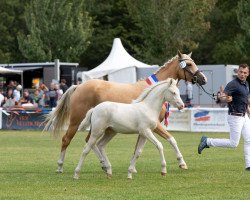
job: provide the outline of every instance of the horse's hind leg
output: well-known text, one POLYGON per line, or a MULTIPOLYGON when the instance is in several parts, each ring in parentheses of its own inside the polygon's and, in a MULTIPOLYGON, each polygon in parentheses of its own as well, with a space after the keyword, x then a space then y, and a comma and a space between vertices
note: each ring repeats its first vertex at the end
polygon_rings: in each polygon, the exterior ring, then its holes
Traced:
POLYGON ((66 151, 67 148, 75 134, 78 128, 78 126, 74 126, 70 125, 68 128, 68 129, 66 133, 62 138, 62 143, 60 156, 57 162, 58 166, 57 172, 60 173, 64 172, 63 171, 63 165, 65 157, 66 151))
POLYGON ((137 173, 135 166, 136 161, 139 157, 143 150, 143 148, 146 142, 146 138, 144 136, 140 135, 139 134, 138 139, 136 144, 136 148, 132 158, 130 162, 130 165, 128 169, 128 179, 132 179, 132 173, 137 173))
POLYGON ((188 169, 187 165, 180 151, 176 141, 174 137, 168 132, 163 128, 160 122, 158 122, 157 125, 156 129, 153 131, 168 141, 173 148, 176 154, 177 159, 179 163, 179 167, 182 169, 188 169))
POLYGON ((102 157, 104 160, 102 167, 103 170, 107 173, 108 177, 111 177, 112 175, 112 167, 110 162, 106 154, 105 149, 104 149, 106 145, 116 134, 116 132, 114 132, 114 131, 110 129, 106 129, 104 134, 101 138, 97 143, 97 145, 96 145, 100 152, 102 156, 102 157))

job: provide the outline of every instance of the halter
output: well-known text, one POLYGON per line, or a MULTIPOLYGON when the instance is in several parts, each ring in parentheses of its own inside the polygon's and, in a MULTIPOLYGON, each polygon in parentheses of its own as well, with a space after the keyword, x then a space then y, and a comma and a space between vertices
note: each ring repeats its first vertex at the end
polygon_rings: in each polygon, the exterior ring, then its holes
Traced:
POLYGON ((219 96, 213 93, 210 93, 205 90, 203 86, 197 83, 197 73, 201 72, 198 70, 194 73, 191 72, 188 67, 185 61, 186 60, 192 60, 190 61, 195 62, 191 59, 179 59, 180 64, 179 62, 180 67, 184 70, 185 79, 185 81, 187 81, 186 77, 186 73, 185 72, 187 72, 191 74, 192 76, 192 83, 195 84, 205 92, 208 96, 214 100, 216 100, 216 97, 219 96))
POLYGON ((197 75, 200 71, 198 70, 194 73, 190 71, 190 69, 188 67, 187 62, 186 64, 185 60, 189 60, 193 62, 195 62, 191 59, 179 59, 179 65, 184 71, 185 79, 185 81, 187 81, 186 77, 186 73, 185 72, 189 72, 187 73, 191 74, 192 78, 192 84, 197 84, 197 79, 198 81, 197 75))

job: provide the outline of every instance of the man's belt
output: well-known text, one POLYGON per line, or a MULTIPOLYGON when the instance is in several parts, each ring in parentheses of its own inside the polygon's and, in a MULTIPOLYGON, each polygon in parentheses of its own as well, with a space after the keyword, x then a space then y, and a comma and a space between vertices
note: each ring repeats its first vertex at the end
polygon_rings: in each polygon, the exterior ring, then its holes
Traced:
POLYGON ((245 113, 240 113, 230 112, 227 114, 235 116, 239 116, 244 117, 245 115, 245 113))

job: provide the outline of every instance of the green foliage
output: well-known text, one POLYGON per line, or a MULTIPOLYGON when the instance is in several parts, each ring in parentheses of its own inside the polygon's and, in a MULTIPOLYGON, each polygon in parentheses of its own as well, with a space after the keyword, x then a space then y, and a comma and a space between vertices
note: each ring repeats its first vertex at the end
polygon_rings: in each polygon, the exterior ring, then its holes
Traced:
POLYGON ((238 4, 237 15, 240 26, 242 30, 237 42, 238 46, 239 46, 242 57, 242 62, 245 62, 250 63, 250 56, 249 58, 250 52, 250 1, 248 0, 240 0, 238 4))
POLYGON ((197 60, 199 64, 238 64, 244 61, 244 57, 240 48, 242 41, 242 30, 238 21, 237 16, 238 8, 238 4, 239 0, 228 0, 226 1, 222 0, 218 0, 215 7, 208 18, 211 24, 211 28, 209 32, 204 36, 206 37, 200 39, 200 45, 196 52, 194 52, 195 60, 197 60))
MULTIPOLYGON (((88 156, 82 170, 80 179, 76 181, 72 179, 74 170, 79 160, 87 133, 77 133, 67 151, 63 174, 56 174, 56 162, 59 155, 61 140, 53 140, 48 133, 42 133, 39 131, 9 131, 1 130, 0 135, 0 199, 21 200, 32 200, 36 199, 47 200, 119 200, 163 200, 167 199, 176 200, 244 200, 249 199, 250 194, 249 187, 250 172, 244 171, 244 157, 243 140, 236 149, 210 148, 204 150, 201 155, 198 155, 197 148, 201 134, 188 132, 173 132, 178 144, 189 167, 187 171, 180 170, 173 150, 166 140, 161 139, 164 149, 167 165, 168 173, 165 177, 161 177, 160 172, 161 168, 158 150, 150 142, 146 143, 144 150, 137 163, 138 174, 135 174, 132 181, 127 180, 127 170, 134 148, 137 139, 136 135, 118 135, 106 146, 106 151, 113 168, 113 178, 107 179, 105 174, 102 170, 95 154, 92 151, 88 156)), ((206 133, 211 137, 228 138, 228 133, 206 133)))
POLYGON ((25 11, 25 19, 28 32, 26 33, 20 33, 18 37, 19 47, 21 51, 28 61, 51 61, 55 59, 63 59, 64 61, 77 62, 81 53, 88 47, 88 40, 91 35, 92 30, 91 27, 91 19, 85 9, 83 0, 60 0, 62 1, 54 0, 32 0, 31 3, 26 6, 25 11))
POLYGON ((128 52, 138 59, 142 57, 141 54, 143 53, 142 46, 143 37, 140 33, 139 28, 133 19, 129 14, 126 4, 126 0, 86 0, 87 9, 93 18, 93 25, 94 31, 92 37, 90 41, 90 45, 81 57, 80 65, 86 66, 90 69, 97 66, 106 59, 111 49, 114 38, 120 38, 124 46, 128 52))
POLYGON ((153 0, 146 1, 142 0, 132 1, 134 0, 128 0, 128 4, 131 16, 134 16, 140 25, 144 37, 145 45, 145 59, 149 62, 160 63, 167 59, 165 57, 171 57, 176 54, 177 50, 179 49, 183 51, 191 51, 197 48, 198 46, 197 40, 202 37, 209 28, 209 22, 206 21, 205 17, 210 12, 216 1, 208 0, 204 0, 202 1, 198 0, 182 1, 184 0, 169 1, 161 0, 157 1, 153 0))
POLYGON ((0 63, 20 62, 24 60, 25 60, 20 51, 19 51, 17 38, 16 36, 18 32, 22 30, 25 31, 24 20, 23 15, 24 11, 24 7, 26 3, 28 0, 14 0, 10 1, 6 0, 1 0, 0 3, 0 36, 0 63))

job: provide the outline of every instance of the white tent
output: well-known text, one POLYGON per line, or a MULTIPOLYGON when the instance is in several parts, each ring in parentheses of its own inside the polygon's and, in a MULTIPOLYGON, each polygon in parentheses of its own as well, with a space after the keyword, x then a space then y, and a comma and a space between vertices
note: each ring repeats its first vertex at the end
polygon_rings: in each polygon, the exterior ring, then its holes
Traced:
POLYGON ((23 71, 19 70, 10 69, 2 67, 0 67, 0 74, 22 74, 23 71))
POLYGON ((142 75, 142 71, 150 71, 150 74, 158 68, 155 66, 151 66, 143 63, 137 60, 130 55, 128 53, 123 46, 121 42, 120 38, 115 38, 113 42, 113 45, 111 51, 109 55, 106 59, 105 61, 95 68, 89 71, 83 73, 82 77, 83 81, 85 81, 91 79, 105 79, 111 81, 123 83, 133 83, 137 81, 137 80, 142 77, 139 77, 139 70, 142 75))
POLYGON ((2 67, 0 67, 0 74, 20 74, 21 76, 21 84, 23 87, 23 71, 21 70, 10 69, 2 67))

